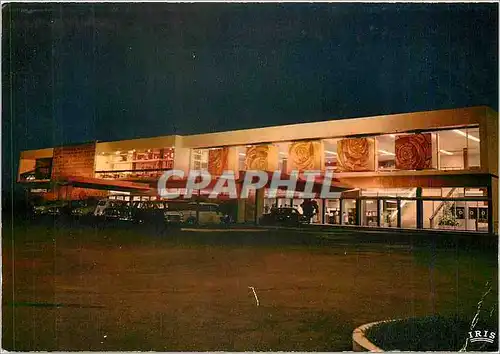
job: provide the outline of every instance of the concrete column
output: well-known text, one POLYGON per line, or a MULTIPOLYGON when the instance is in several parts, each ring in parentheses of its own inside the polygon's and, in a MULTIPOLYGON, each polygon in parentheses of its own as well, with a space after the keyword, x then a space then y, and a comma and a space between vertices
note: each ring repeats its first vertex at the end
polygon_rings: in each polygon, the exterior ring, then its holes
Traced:
POLYGON ((322 213, 321 219, 321 223, 323 224, 327 223, 325 222, 326 206, 326 199, 321 199, 322 203, 321 213, 322 213))
POLYGON ((343 199, 340 199, 339 202, 339 215, 340 221, 339 219, 339 224, 342 225, 344 224, 343 211, 344 213, 343 199))
POLYGON ((237 222, 240 223, 244 223, 245 221, 245 199, 238 199, 237 202, 237 222))
POLYGON ((416 225, 417 229, 422 229, 423 227, 423 200, 421 199, 422 195, 422 187, 417 187, 416 196, 417 197, 416 204, 416 216, 417 220, 416 221, 416 225))
POLYGON ((264 193, 265 189, 263 188, 259 188, 261 189, 256 190, 255 201, 255 213, 254 220, 255 224, 258 224, 258 219, 262 216, 264 208, 264 193))
MULTIPOLYGON (((496 177, 492 177, 491 180, 491 195, 491 199, 489 198, 491 201, 491 205, 488 206, 491 207, 491 212, 492 232, 498 235, 499 233, 499 197, 498 182, 498 178, 496 177)), ((490 191, 487 192, 490 193, 490 191)))
POLYGON ((497 186, 496 187, 496 197, 493 195, 495 194, 493 190, 495 186, 491 185, 487 187, 488 200, 487 205, 488 203, 488 233, 492 234, 496 232, 498 234, 498 224, 497 218, 495 213, 498 213, 498 183, 493 176, 491 183, 492 182, 496 181, 497 186), (495 206, 494 204, 495 198, 496 200, 495 206), (497 223, 495 226, 495 220, 497 223))
POLYGON ((176 141, 174 155, 174 169, 180 170, 184 171, 186 177, 189 172, 190 167, 191 149, 182 147, 181 141, 176 141))
POLYGON ((356 199, 355 201, 356 215, 356 225, 360 226, 361 224, 361 205, 361 201, 360 199, 356 199))
POLYGON ((237 147, 228 147, 228 157, 226 169, 234 172, 236 177, 237 175, 238 177, 239 169, 239 158, 238 151, 237 147))
POLYGON ((381 208, 380 206, 383 201, 378 199, 376 200, 377 204, 377 226, 380 227, 381 225, 381 208))
POLYGON ((397 199, 397 227, 400 228, 401 228, 402 224, 402 216, 401 199, 397 199))

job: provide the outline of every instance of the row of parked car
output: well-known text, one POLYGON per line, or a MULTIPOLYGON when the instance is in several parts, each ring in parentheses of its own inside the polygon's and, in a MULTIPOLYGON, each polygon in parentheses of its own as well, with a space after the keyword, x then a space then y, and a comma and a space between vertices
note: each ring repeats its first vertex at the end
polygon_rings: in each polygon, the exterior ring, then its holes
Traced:
POLYGON ((92 200, 72 201, 71 203, 58 201, 36 206, 32 209, 35 216, 50 215, 54 216, 65 215, 70 215, 74 217, 93 217, 108 220, 115 220, 128 221, 136 223, 145 223, 151 221, 161 221, 167 224, 212 224, 227 223, 231 221, 228 215, 223 214, 219 209, 219 205, 214 203, 179 201, 127 201, 111 199, 104 199, 100 200, 92 200))

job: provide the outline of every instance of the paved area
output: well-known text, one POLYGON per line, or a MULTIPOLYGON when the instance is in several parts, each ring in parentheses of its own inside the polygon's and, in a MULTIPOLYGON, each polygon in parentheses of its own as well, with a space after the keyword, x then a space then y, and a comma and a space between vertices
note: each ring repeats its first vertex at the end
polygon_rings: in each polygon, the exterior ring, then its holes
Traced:
MULTIPOLYGON (((243 351, 342 351, 351 349, 351 334, 354 328, 364 323, 390 318, 433 314, 473 316, 487 280, 493 284, 492 298, 497 299, 497 254, 491 250, 436 247, 432 244, 374 242, 346 233, 325 237, 299 231, 259 230, 222 231, 172 230, 160 236, 147 230, 124 228, 97 229, 89 226, 31 225, 18 223, 13 228, 6 224, 3 231, 3 326, 2 347, 8 350, 68 350, 243 351)), ((496 308, 496 302, 487 300, 483 308, 496 308)))

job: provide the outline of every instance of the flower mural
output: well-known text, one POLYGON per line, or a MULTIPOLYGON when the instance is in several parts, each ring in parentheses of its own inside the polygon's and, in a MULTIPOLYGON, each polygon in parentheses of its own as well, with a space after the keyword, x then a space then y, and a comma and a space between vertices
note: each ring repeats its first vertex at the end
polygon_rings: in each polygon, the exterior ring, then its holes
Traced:
POLYGON ((255 145, 247 148, 245 160, 245 170, 254 170, 273 171, 277 169, 278 165, 277 160, 278 152, 275 146, 269 145, 255 145))
POLYGON ((289 158, 288 171, 297 170, 303 171, 308 170, 323 170, 322 161, 323 149, 322 142, 314 141, 302 142, 297 142, 290 144, 289 151, 289 158))
POLYGON ((397 136, 395 142, 396 164, 396 169, 409 170, 414 170, 427 169, 432 167, 432 137, 430 133, 423 134, 416 134, 397 136))
POLYGON ((339 140, 337 143, 338 158, 340 171, 371 171, 375 170, 375 142, 373 138, 350 138, 339 140))
POLYGON ((221 175, 226 168, 227 170, 228 162, 228 149, 226 146, 225 148, 213 149, 209 150, 208 163, 208 170, 211 175, 221 175))

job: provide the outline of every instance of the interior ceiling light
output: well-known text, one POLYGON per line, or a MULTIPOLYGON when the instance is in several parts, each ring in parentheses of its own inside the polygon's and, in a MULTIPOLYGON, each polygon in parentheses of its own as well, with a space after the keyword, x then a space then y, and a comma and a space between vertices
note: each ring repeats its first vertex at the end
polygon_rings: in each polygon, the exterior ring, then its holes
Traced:
POLYGON ((460 130, 456 129, 454 129, 453 132, 454 132, 465 137, 466 137, 471 140, 478 142, 480 142, 480 139, 464 132, 460 130))
POLYGON ((379 151, 379 152, 385 155, 395 156, 397 154, 384 150, 381 149, 377 151, 379 151))
POLYGON ((325 150, 325 153, 330 154, 337 155, 337 153, 333 151, 327 150, 325 150))
POLYGON ((453 153, 445 150, 440 149, 442 150, 439 150, 440 152, 446 155, 453 155, 453 153))

